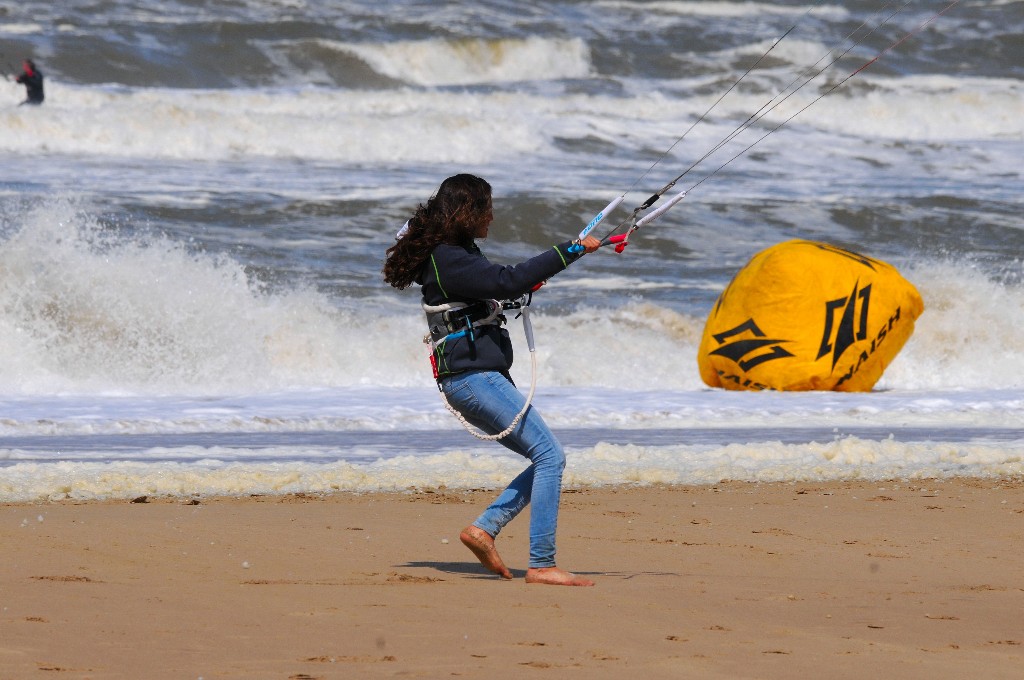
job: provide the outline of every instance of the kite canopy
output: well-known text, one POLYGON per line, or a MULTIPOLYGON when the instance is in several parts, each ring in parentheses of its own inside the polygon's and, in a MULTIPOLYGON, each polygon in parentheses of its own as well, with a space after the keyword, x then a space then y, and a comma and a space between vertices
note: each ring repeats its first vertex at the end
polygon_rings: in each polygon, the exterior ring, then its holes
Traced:
POLYGON ((740 271, 720 296, 708 318, 698 352, 699 373, 706 385, 734 390, 809 390, 870 391, 913 332, 914 323, 925 307, 919 292, 893 267, 885 262, 824 243, 793 239, 757 253, 740 271))

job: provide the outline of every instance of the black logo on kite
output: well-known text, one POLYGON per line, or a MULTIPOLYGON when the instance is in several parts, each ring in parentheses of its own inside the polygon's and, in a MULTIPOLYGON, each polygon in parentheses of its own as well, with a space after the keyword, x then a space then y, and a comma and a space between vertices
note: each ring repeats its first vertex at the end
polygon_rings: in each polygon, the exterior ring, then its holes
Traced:
POLYGON ((833 254, 850 259, 863 265, 874 271, 876 270, 875 265, 880 262, 856 252, 852 251, 828 244, 813 242, 814 246, 820 249, 833 254))
POLYGON ((722 346, 709 354, 725 357, 737 363, 743 371, 748 371, 756 366, 771 360, 795 356, 779 345, 789 340, 767 338, 752 318, 732 329, 713 335, 714 339, 722 346), (749 336, 736 339, 725 345, 727 340, 744 335, 749 336))
POLYGON ((826 302, 824 328, 821 344, 816 360, 832 352, 832 368, 834 369, 842 354, 854 343, 867 338, 867 323, 871 290, 870 284, 860 290, 858 280, 849 296, 840 298, 826 302), (858 300, 860 309, 858 313, 858 300))

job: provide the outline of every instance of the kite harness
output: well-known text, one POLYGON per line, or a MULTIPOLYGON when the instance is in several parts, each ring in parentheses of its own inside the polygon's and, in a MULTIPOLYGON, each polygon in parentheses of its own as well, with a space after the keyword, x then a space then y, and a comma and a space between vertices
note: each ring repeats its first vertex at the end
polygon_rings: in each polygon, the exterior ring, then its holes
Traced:
POLYGON ((537 365, 535 343, 529 308, 533 291, 515 300, 485 300, 470 304, 459 302, 451 302, 433 306, 421 303, 426 316, 429 331, 422 340, 431 350, 430 358, 435 381, 438 377, 437 358, 437 348, 449 340, 464 337, 473 342, 475 329, 482 326, 506 323, 504 312, 510 310, 518 310, 521 317, 531 359, 531 386, 524 406, 503 431, 490 436, 475 429, 458 410, 451 406, 439 384, 439 389, 446 407, 463 425, 469 433, 482 440, 491 441, 501 439, 512 432, 529 409, 534 395, 537 381, 537 365))

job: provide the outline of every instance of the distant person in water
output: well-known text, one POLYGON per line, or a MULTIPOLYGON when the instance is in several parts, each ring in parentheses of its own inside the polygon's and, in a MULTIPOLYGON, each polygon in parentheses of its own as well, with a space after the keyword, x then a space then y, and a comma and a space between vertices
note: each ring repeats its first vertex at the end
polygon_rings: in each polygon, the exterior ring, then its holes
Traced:
POLYGON ((37 68, 31 59, 25 59, 23 63, 23 72, 16 78, 16 82, 25 86, 26 90, 26 99, 18 105, 39 105, 43 103, 44 99, 43 76, 42 72, 37 68))

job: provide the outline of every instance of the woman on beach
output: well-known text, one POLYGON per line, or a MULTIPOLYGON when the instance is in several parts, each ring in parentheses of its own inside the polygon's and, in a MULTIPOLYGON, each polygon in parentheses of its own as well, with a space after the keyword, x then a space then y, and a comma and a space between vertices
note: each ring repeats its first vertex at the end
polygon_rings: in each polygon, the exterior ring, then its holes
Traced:
MULTIPOLYGON (((485 180, 465 173, 446 178, 434 196, 419 207, 388 251, 383 270, 385 281, 399 290, 419 283, 435 349, 431 357, 437 381, 449 405, 471 423, 492 435, 504 432, 527 403, 508 375, 514 357, 508 332, 501 325, 499 300, 518 299, 583 255, 597 250, 601 243, 591 235, 574 248, 572 241, 563 243, 517 265, 505 266, 490 263, 474 242, 487 237, 492 217, 491 187, 485 180)), ((513 578, 496 549, 494 538, 530 503, 530 559, 525 582, 558 585, 591 586, 595 583, 555 566, 555 539, 562 473, 566 463, 563 448, 532 405, 510 432, 498 441, 531 461, 529 465, 459 537, 487 569, 505 579, 513 578)))

